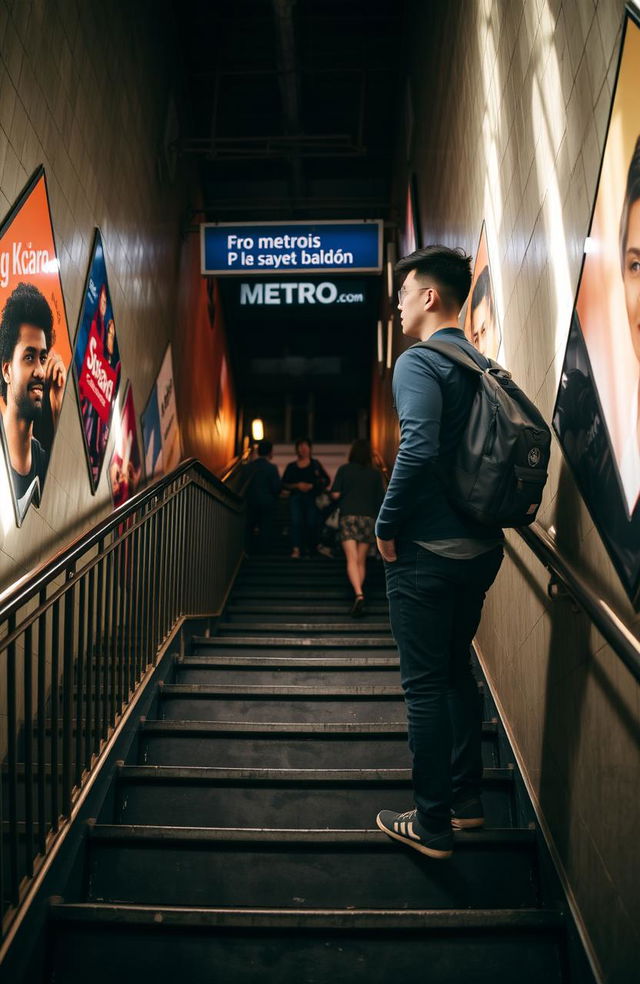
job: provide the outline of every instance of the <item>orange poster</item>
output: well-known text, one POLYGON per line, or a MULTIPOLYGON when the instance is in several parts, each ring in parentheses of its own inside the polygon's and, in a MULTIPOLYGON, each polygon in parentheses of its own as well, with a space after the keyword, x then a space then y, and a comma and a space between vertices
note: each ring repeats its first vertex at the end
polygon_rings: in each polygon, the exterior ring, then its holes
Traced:
POLYGON ((475 261, 470 293, 465 318, 464 327, 465 333, 474 346, 486 357, 496 360, 501 345, 501 333, 495 305, 495 298, 491 275, 485 224, 483 222, 475 261))
POLYGON ((38 506, 42 495, 64 393, 72 353, 51 218, 44 169, 39 167, 0 228, 0 359, 1 364, 0 403, 2 440, 14 502, 16 522, 20 526, 31 502, 38 506))

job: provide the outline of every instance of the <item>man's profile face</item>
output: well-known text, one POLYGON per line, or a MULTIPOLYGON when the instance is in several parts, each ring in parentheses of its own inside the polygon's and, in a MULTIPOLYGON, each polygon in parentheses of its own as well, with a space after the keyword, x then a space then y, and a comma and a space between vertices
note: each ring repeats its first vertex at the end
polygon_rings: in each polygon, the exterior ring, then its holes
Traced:
POLYGON ((627 244, 624 259, 624 265, 623 278, 626 306, 632 343, 636 357, 640 363, 640 198, 630 207, 627 234, 627 244))
POLYGON ((402 298, 397 307, 401 313, 402 330, 404 335, 413 338, 421 338, 420 331, 424 314, 424 285, 417 280, 415 270, 411 270, 407 275, 401 289, 402 298))
POLYGON ((12 403, 16 406, 19 417, 30 422, 38 418, 42 410, 44 395, 45 367, 48 354, 44 330, 32 325, 21 325, 17 342, 10 361, 4 362, 2 366, 3 376, 7 385, 7 406, 12 403))
POLYGON ((473 310, 471 314, 471 340, 473 344, 485 357, 496 358, 498 346, 492 308, 488 298, 484 296, 480 302, 473 310))

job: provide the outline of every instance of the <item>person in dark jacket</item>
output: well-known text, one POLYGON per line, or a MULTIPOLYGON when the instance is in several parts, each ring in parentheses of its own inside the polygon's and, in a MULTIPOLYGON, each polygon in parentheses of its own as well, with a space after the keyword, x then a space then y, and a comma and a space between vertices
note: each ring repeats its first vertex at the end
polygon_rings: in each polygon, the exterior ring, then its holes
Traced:
POLYGON ((371 446, 367 440, 361 439, 354 442, 350 451, 348 464, 340 466, 336 474, 331 492, 332 497, 340 502, 340 516, 338 538, 342 545, 347 565, 347 575, 354 591, 354 601, 350 613, 354 618, 363 615, 364 601, 363 587, 366 575, 366 559, 371 544, 375 543, 374 525, 384 494, 382 476, 379 470, 373 466, 371 446))
POLYGON ((292 548, 291 557, 298 559, 301 555, 301 551, 305 545, 311 555, 316 552, 318 538, 320 514, 316 504, 317 496, 327 489, 330 483, 330 478, 318 460, 311 457, 312 446, 309 438, 302 438, 295 442, 296 460, 288 464, 283 475, 282 487, 291 493, 290 503, 292 531, 292 548))
POLYGON ((257 444, 257 458, 247 466, 249 482, 247 495, 249 543, 249 549, 259 553, 268 553, 273 549, 274 513, 281 486, 278 468, 272 462, 273 446, 271 441, 264 439, 257 444))
MULTIPOLYGON (((399 650, 401 679, 407 705, 409 742, 412 754, 415 808, 402 814, 382 810, 376 824, 390 836, 434 858, 448 858, 453 851, 452 829, 482 827, 484 819, 480 794, 482 774, 481 744, 482 716, 478 689, 470 667, 470 646, 479 623, 485 594, 497 575, 503 557, 501 529, 479 525, 455 510, 448 498, 443 477, 452 464, 467 421, 477 386, 476 377, 439 353, 414 345, 397 358, 392 387, 400 425, 400 444, 391 479, 376 524, 377 543, 384 560, 392 631, 399 650)), ((395 269, 405 277, 398 297, 404 334, 421 342, 434 338, 459 346, 484 368, 489 364, 458 328, 458 314, 469 292, 471 280, 470 259, 462 251, 431 245, 401 260, 395 269)))

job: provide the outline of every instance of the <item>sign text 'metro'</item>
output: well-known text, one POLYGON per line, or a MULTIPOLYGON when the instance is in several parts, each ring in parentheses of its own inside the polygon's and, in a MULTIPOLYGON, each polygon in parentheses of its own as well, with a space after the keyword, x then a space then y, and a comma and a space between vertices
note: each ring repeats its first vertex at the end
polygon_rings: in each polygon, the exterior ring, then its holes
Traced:
POLYGON ((201 269, 203 274, 240 274, 244 275, 274 273, 284 274, 357 272, 378 273, 382 266, 382 222, 378 220, 354 222, 305 222, 249 224, 213 224, 205 223, 201 225, 201 269))

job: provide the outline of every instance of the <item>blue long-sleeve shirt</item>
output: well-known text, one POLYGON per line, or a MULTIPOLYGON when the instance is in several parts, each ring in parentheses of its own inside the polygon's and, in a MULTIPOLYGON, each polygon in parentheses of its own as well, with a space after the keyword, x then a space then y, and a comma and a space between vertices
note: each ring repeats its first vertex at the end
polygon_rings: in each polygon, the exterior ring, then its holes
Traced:
MULTIPOLYGON (((441 475, 452 463, 466 424, 477 387, 476 377, 439 353, 428 349, 412 346, 397 359, 393 377, 393 394, 400 425, 400 445, 389 484, 376 524, 376 535, 383 540, 399 538, 425 542, 454 538, 490 539, 501 536, 500 528, 481 526, 454 509, 447 497, 441 475)), ((432 338, 457 344, 482 364, 487 363, 458 328, 445 328, 435 333, 432 338)))

